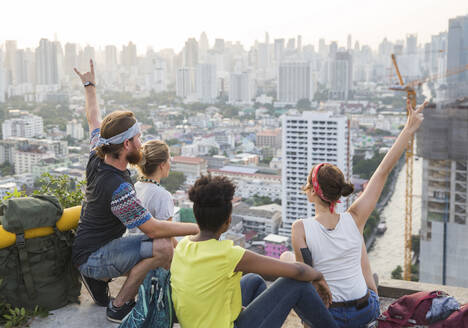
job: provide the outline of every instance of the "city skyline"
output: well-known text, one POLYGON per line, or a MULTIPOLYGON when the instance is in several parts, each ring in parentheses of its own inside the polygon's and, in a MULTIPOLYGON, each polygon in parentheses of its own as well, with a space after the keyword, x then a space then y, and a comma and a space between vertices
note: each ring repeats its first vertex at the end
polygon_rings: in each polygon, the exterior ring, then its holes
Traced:
POLYGON ((394 41, 405 38, 407 33, 417 33, 419 43, 429 42, 432 34, 448 30, 447 18, 468 14, 468 4, 464 1, 429 1, 419 0, 412 2, 410 7, 402 0, 395 0, 391 5, 362 0, 348 2, 340 0, 332 3, 316 3, 312 6, 307 1, 295 1, 286 7, 261 1, 252 3, 242 2, 230 6, 222 6, 221 12, 215 3, 209 0, 183 3, 161 3, 155 4, 148 1, 136 1, 131 8, 122 1, 92 3, 86 0, 80 2, 80 7, 70 10, 65 3, 54 0, 48 0, 39 3, 28 1, 19 1, 3 5, 3 12, 22 12, 22 20, 16 19, 17 15, 5 15, 0 23, 0 40, 18 40, 18 48, 37 47, 41 37, 53 40, 56 34, 59 41, 93 45, 97 47, 103 47, 108 44, 123 45, 131 41, 138 45, 138 53, 144 53, 149 45, 156 50, 167 48, 172 48, 179 51, 189 37, 199 37, 202 32, 206 32, 212 46, 215 38, 223 38, 234 42, 239 41, 247 48, 251 47, 256 40, 263 42, 266 31, 270 36, 270 42, 277 38, 292 38, 302 34, 303 44, 317 45, 319 39, 323 38, 329 41, 337 41, 342 46, 346 45, 348 33, 352 35, 353 39, 369 45, 374 49, 385 38, 394 41), (53 9, 44 13, 44 6, 53 9))

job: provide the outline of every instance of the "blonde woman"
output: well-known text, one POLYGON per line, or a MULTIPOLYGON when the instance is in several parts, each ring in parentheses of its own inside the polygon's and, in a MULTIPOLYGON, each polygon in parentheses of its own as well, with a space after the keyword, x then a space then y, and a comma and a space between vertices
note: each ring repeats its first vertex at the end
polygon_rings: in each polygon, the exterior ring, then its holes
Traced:
POLYGON ((138 169, 140 173, 138 181, 135 185, 137 196, 145 207, 149 210, 153 217, 159 220, 172 220, 174 213, 174 205, 172 196, 160 183, 162 179, 168 177, 171 166, 171 162, 169 148, 165 142, 158 140, 152 140, 143 144, 142 149, 142 158, 138 165, 138 169))

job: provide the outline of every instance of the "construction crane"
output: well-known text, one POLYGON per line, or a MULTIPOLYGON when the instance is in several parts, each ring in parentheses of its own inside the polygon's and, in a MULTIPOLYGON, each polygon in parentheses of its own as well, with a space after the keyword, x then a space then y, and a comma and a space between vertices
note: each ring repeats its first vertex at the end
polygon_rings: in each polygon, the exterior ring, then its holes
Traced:
MULTIPOLYGON (((413 197, 412 193, 413 189, 413 174, 414 152, 414 135, 409 142, 405 152, 406 174, 405 203, 405 219, 404 242, 404 280, 411 280, 411 268, 412 236, 412 219, 413 197)), ((407 93, 407 98, 410 103, 412 108, 416 108, 416 92, 415 88, 426 82, 453 75, 458 74, 464 71, 468 70, 468 65, 460 68, 449 71, 443 74, 436 74, 420 80, 409 81, 406 85, 403 80, 397 63, 395 54, 390 55, 399 81, 399 85, 390 87, 391 90, 399 91, 403 91, 407 93)))
MULTIPOLYGON (((412 242, 411 238, 412 234, 412 201, 413 179, 413 172, 414 140, 414 135, 410 140, 406 149, 405 155, 406 171, 405 207, 405 220, 404 241, 405 245, 404 250, 404 280, 411 280, 411 256, 412 242)), ((397 64, 395 55, 393 53, 391 56, 393 64, 395 68, 397 76, 399 80, 400 86, 389 88, 392 90, 401 91, 405 91, 412 108, 415 108, 416 104, 416 92, 413 86, 409 85, 405 85, 401 75, 397 64)))

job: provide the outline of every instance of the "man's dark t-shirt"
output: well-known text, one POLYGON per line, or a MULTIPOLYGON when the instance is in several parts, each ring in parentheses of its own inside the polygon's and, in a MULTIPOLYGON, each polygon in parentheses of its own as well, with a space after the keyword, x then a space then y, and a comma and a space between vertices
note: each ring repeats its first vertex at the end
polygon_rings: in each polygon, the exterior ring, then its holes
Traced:
MULTIPOLYGON (((150 214, 141 204, 136 195, 128 170, 123 171, 107 164, 92 150, 89 159, 86 170, 87 185, 85 199, 83 203, 81 215, 76 237, 72 249, 72 261, 77 267, 86 262, 91 254, 114 239, 120 238, 128 228, 136 228, 151 218, 150 214)), ((91 140, 91 149, 93 149, 99 137, 99 129, 92 131, 91 140)))

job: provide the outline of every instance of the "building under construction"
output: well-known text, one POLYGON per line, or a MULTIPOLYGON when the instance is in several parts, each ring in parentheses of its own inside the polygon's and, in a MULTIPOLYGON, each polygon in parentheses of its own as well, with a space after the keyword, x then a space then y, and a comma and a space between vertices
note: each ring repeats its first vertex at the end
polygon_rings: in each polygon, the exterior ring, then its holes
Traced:
POLYGON ((417 152, 423 159, 422 214, 421 231, 420 264, 420 281, 426 282, 468 287, 468 227, 467 222, 468 194, 468 97, 453 104, 428 106, 424 110, 424 120, 417 139, 417 152))

